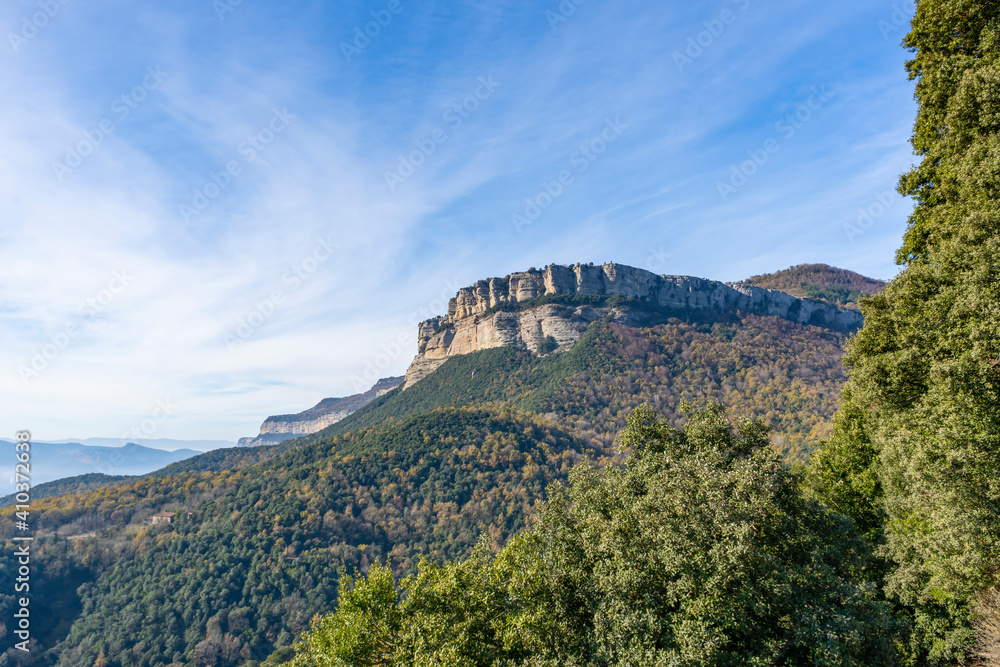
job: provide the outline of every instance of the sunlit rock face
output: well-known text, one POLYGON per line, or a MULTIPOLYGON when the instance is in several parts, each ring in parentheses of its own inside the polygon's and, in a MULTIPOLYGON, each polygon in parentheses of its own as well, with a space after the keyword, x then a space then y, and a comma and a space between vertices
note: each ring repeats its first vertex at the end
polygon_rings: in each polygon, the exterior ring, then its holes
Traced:
POLYGON ((424 321, 418 327, 418 353, 406 373, 404 388, 408 388, 434 370, 450 357, 502 346, 518 346, 537 351, 550 336, 561 350, 572 345, 592 322, 608 317, 628 324, 630 306, 602 306, 542 303, 528 307, 519 306, 549 295, 620 295, 666 310, 680 311, 691 310, 751 313, 781 317, 802 324, 810 324, 840 331, 858 330, 863 321, 859 312, 840 309, 819 301, 797 298, 783 292, 750 286, 736 285, 686 276, 667 276, 620 264, 609 263, 601 266, 585 265, 566 266, 552 265, 543 270, 514 273, 504 278, 491 278, 462 289, 450 300, 447 315, 424 321))
POLYGON ((261 426, 259 435, 255 437, 241 438, 237 444, 242 447, 250 447, 276 444, 296 436, 314 433, 338 422, 380 396, 399 386, 403 380, 402 376, 380 379, 372 388, 363 393, 341 398, 329 398, 325 399, 312 408, 301 413, 268 417, 261 426))

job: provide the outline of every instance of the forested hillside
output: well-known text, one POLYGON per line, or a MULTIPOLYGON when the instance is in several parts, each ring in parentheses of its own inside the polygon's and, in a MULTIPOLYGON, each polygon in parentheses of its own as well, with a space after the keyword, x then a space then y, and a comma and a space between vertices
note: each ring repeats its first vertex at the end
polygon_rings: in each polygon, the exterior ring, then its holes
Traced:
MULTIPOLYGON (((482 535, 498 549, 524 528, 550 482, 566 479, 572 466, 586 456, 599 466, 624 460, 615 440, 630 413, 645 401, 658 407, 672 423, 681 423, 681 402, 721 401, 739 416, 759 415, 774 427, 773 446, 786 459, 803 461, 829 429, 844 377, 839 358, 847 335, 768 316, 742 315, 711 320, 667 318, 652 327, 634 328, 610 321, 593 324, 571 350, 542 356, 518 348, 496 348, 451 359, 408 391, 395 390, 322 432, 269 447, 216 450, 140 478, 65 480, 59 496, 40 495, 33 507, 40 538, 35 555, 42 581, 52 573, 72 572, 74 587, 62 590, 53 604, 79 610, 46 636, 49 660, 61 665, 243 664, 289 648, 315 614, 325 612, 335 603, 341 567, 367 569, 378 559, 390 559, 397 574, 413 573, 420 555, 439 563, 464 559, 482 535), (144 526, 142 520, 161 511, 179 511, 174 525, 144 526), (69 538, 44 537, 58 530, 69 538)), ((14 563, 0 558, 0 577, 11 578, 14 563)), ((6 521, 2 537, 12 537, 6 521)))
POLYGON ((341 591, 337 612, 317 621, 299 645, 294 667, 337 665, 632 665, 892 665, 899 629, 888 606, 864 580, 873 555, 851 522, 802 497, 795 479, 770 448, 760 423, 744 420, 734 428, 720 407, 694 413, 683 430, 673 430, 648 408, 637 410, 622 437, 631 453, 624 467, 600 470, 586 463, 574 468, 569 489, 555 484, 535 526, 498 553, 485 542, 463 563, 421 566, 419 574, 395 584, 392 571, 379 564, 341 591))
POLYGON ((854 272, 822 264, 803 264, 772 273, 754 276, 738 283, 782 291, 801 298, 811 298, 842 306, 856 309, 861 298, 880 292, 886 286, 883 281, 871 279, 854 272))
MULTIPOLYGON (((32 487, 32 498, 37 499, 68 494, 97 489, 105 486, 115 484, 130 479, 129 475, 109 475, 101 473, 90 473, 82 475, 74 476, 40 484, 32 487)), ((0 507, 16 504, 15 493, 0 499, 0 507)))
MULTIPOLYGON (((604 453, 590 451, 559 428, 512 415, 478 410, 444 410, 410 418, 394 425, 334 437, 287 451, 263 464, 231 472, 151 477, 86 494, 41 500, 36 507, 40 532, 83 519, 99 536, 83 540, 47 542, 45 563, 72 562, 86 569, 91 579, 79 590, 82 615, 52 658, 59 665, 95 664, 144 665, 179 663, 234 664, 269 655, 275 647, 287 646, 315 614, 328 608, 335 598, 340 566, 365 570, 376 559, 391 556, 398 572, 412 572, 420 554, 442 561, 464 557, 482 534, 498 545, 525 526, 533 506, 548 484, 567 475, 570 466, 587 454, 599 461, 604 453), (136 518, 165 508, 194 510, 190 521, 182 515, 174 525, 148 527, 135 524, 136 518)), ((10 561, 3 562, 5 579, 11 576, 10 561)))
POLYGON ((771 426, 777 448, 788 459, 805 460, 813 447, 830 432, 830 421, 839 404, 839 389, 846 377, 840 361, 847 334, 796 324, 776 317, 744 315, 734 320, 712 322, 684 321, 673 318, 663 324, 641 329, 612 323, 594 324, 573 348, 564 353, 540 357, 524 349, 500 348, 449 359, 440 369, 410 389, 393 391, 314 437, 335 434, 440 407, 482 403, 508 405, 520 411, 546 416, 599 446, 610 446, 634 408, 647 401, 675 420, 680 402, 718 401, 742 416, 758 416, 771 426))

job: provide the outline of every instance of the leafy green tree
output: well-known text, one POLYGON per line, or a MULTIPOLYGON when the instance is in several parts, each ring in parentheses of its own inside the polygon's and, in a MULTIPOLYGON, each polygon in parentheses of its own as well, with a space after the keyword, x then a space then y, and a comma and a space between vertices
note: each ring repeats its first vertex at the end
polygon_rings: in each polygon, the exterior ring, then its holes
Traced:
POLYGON ((829 441, 824 443, 814 455, 807 470, 808 486, 828 508, 852 519, 873 546, 883 545, 886 516, 882 504, 883 495, 881 482, 876 467, 877 455, 866 428, 866 416, 852 392, 852 385, 847 385, 843 393, 843 405, 834 420, 834 437, 829 441))
POLYGON ((829 506, 853 517, 891 560, 885 591, 911 610, 914 623, 909 659, 920 664, 945 664, 963 660, 975 640, 971 620, 978 599, 997 585, 1000 569, 1000 263, 1000 5, 990 0, 920 0, 906 45, 916 54, 906 67, 915 83, 919 109, 912 142, 922 161, 901 179, 900 193, 914 197, 916 206, 897 257, 904 270, 883 292, 863 302, 865 326, 851 342, 846 360, 852 370, 835 436, 818 457, 813 486, 829 506), (875 525, 884 516, 884 530, 875 525))
POLYGON ((375 562, 366 577, 354 579, 342 574, 337 614, 325 616, 314 625, 307 644, 303 646, 292 665, 384 665, 394 650, 402 621, 393 574, 388 566, 375 562))
POLYGON ((645 406, 635 412, 621 440, 632 451, 625 467, 600 470, 586 463, 574 467, 569 488, 554 484, 535 528, 517 538, 494 557, 482 542, 468 561, 440 567, 424 563, 418 575, 401 581, 399 602, 389 569, 380 565, 342 594, 340 610, 317 623, 300 644, 296 667, 359 665, 626 665, 893 665, 896 621, 860 578, 871 555, 849 519, 828 512, 800 494, 797 480, 773 451, 761 423, 746 421, 733 429, 719 406, 693 414, 683 432, 672 429, 645 406))

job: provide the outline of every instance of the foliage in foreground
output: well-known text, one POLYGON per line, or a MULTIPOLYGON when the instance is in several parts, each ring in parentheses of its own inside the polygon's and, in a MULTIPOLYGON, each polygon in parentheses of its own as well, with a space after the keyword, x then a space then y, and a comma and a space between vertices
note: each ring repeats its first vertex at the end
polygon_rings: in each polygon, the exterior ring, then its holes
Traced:
MULTIPOLYGON (((65 590, 64 614, 39 614, 36 629, 43 643, 36 654, 63 665, 90 665, 103 653, 107 667, 150 667, 198 659, 222 667, 251 664, 287 644, 305 628, 313 614, 334 606, 339 563, 365 570, 373 560, 391 555, 396 574, 414 573, 421 554, 440 562, 466 559, 482 533, 500 546, 522 528, 550 482, 564 479, 583 452, 601 465, 618 452, 611 444, 636 406, 647 400, 671 421, 680 402, 720 401, 735 415, 759 415, 774 427, 774 439, 785 456, 804 458, 812 444, 825 437, 845 376, 839 360, 845 335, 772 317, 745 315, 731 322, 693 323, 675 319, 642 329, 601 322, 592 326, 572 350, 539 358, 527 351, 502 348, 454 358, 408 391, 388 394, 326 431, 271 447, 219 449, 146 476, 107 481, 103 488, 34 500, 32 514, 40 533, 95 534, 67 542, 51 537, 34 543, 35 583, 65 590), (194 519, 167 526, 139 527, 144 516, 182 508, 194 512, 194 519), (47 574, 62 572, 66 566, 76 573, 73 586, 47 574)), ((0 552, 0 618, 14 605, 12 577, 17 567, 12 544, 0 552)), ((0 542, 14 534, 13 507, 0 509, 0 542)))
POLYGON ((905 269, 883 292, 861 303, 866 324, 850 344, 846 360, 852 371, 832 440, 815 459, 815 489, 831 509, 854 517, 886 557, 885 591, 910 612, 914 622, 909 654, 912 664, 947 665, 967 660, 975 645, 976 604, 1000 584, 1000 4, 990 0, 920 0, 906 46, 916 53, 907 66, 915 85, 919 109, 912 142, 922 161, 901 179, 900 192, 917 201, 897 259, 905 269))
POLYGON ((632 451, 624 469, 580 464, 571 472, 569 488, 554 484, 536 525, 495 555, 482 542, 467 561, 442 567, 426 563, 397 587, 390 568, 376 562, 367 575, 341 588, 338 611, 319 620, 299 644, 295 667, 374 665, 437 665, 453 667, 489 665, 824 665, 893 664, 895 621, 860 578, 870 556, 850 521, 802 498, 795 478, 770 447, 762 425, 746 421, 733 429, 718 406, 694 414, 683 431, 673 430, 644 406, 631 417, 621 442, 632 451))

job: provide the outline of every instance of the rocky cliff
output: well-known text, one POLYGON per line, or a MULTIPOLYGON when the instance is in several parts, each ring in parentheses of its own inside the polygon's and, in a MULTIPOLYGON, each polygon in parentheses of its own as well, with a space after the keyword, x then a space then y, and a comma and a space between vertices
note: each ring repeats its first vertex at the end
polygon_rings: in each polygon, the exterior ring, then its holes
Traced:
POLYGON ((314 433, 338 422, 367 404, 402 384, 404 377, 391 377, 379 380, 372 388, 363 393, 341 398, 326 398, 312 408, 301 413, 268 417, 262 424, 259 435, 253 438, 240 438, 239 446, 256 446, 274 444, 296 436, 314 433))
POLYGON ((542 353, 571 346, 592 322, 609 317, 625 323, 641 323, 652 311, 667 315, 693 311, 740 312, 776 316, 802 324, 809 324, 841 331, 854 331, 863 323, 860 313, 835 307, 816 300, 794 297, 784 292, 743 284, 730 284, 685 276, 668 276, 610 262, 602 266, 582 265, 549 267, 481 281, 460 291, 449 303, 447 315, 422 322, 418 328, 418 353, 406 373, 404 388, 411 386, 441 365, 449 357, 501 346, 522 346, 542 353))

